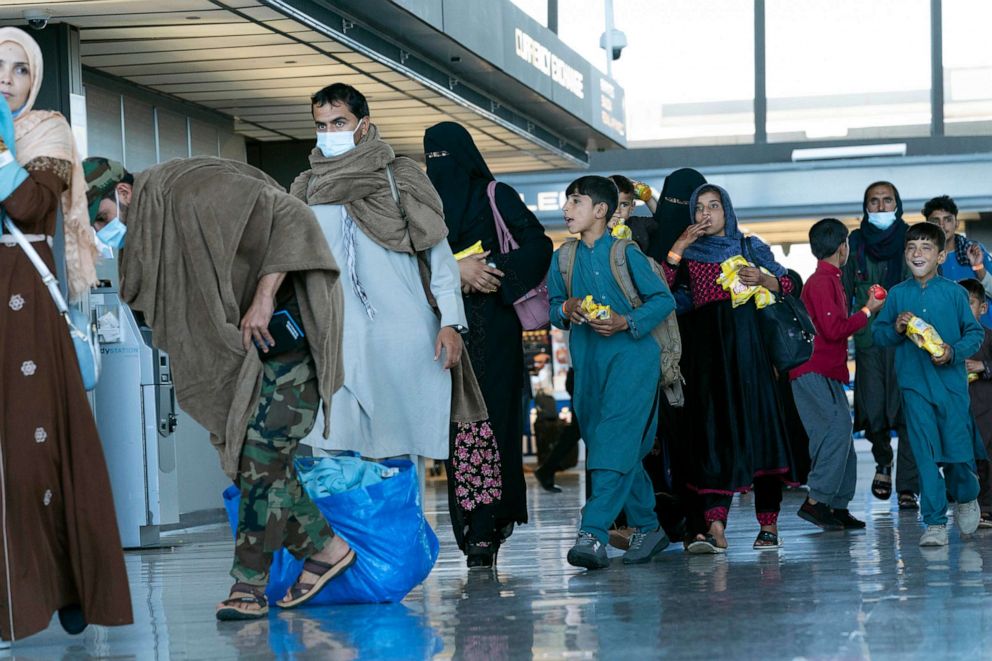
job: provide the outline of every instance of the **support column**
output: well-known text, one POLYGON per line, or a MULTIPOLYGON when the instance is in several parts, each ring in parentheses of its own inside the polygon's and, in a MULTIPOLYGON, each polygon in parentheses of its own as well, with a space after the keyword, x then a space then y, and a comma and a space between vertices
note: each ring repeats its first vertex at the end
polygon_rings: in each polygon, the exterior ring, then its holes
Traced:
POLYGON ((942 51, 942 0, 931 0, 930 4, 931 42, 931 136, 936 137, 943 136, 945 131, 944 120, 944 77, 942 51))
POLYGON ((754 144, 761 144, 767 143, 767 126, 766 62, 765 0, 754 0, 754 130, 754 144))
POLYGON ((44 77, 38 97, 34 105, 35 109, 54 110, 60 112, 71 122, 73 121, 70 94, 83 95, 79 30, 74 26, 63 23, 55 23, 39 31, 27 29, 28 33, 36 40, 42 51, 44 62, 44 77))

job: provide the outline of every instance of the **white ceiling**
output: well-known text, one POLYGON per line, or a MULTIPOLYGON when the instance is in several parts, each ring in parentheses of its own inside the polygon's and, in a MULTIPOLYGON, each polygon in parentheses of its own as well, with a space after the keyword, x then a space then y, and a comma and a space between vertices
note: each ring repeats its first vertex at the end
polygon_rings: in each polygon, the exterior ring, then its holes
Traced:
POLYGON ((440 121, 458 121, 468 129, 494 172, 510 172, 574 168, 575 162, 389 68, 253 0, 58 0, 42 3, 24 0, 2 0, 0 20, 20 19, 25 9, 49 10, 54 20, 69 23, 80 28, 82 64, 167 94, 234 116, 236 132, 261 141, 314 138, 309 98, 313 92, 333 82, 345 82, 356 86, 368 98, 373 121, 397 152, 422 158, 422 137, 426 128, 440 121))

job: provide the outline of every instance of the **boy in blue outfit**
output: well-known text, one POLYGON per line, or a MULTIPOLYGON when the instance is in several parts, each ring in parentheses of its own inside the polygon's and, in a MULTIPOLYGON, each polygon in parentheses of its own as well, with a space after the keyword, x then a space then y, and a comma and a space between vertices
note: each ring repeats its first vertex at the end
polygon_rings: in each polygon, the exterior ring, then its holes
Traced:
POLYGON ((613 275, 611 250, 615 240, 605 228, 617 205, 619 195, 614 184, 604 177, 584 176, 569 184, 563 214, 570 233, 579 235, 579 241, 556 252, 548 278, 552 324, 570 331, 570 349, 575 372, 573 407, 588 448, 586 465, 593 491, 584 508, 577 540, 566 558, 571 565, 595 570, 610 565, 606 552, 609 528, 621 511, 625 512, 628 525, 636 529, 624 558, 625 564, 646 563, 670 544, 656 516, 654 487, 641 462, 653 447, 657 426, 661 349, 650 332, 676 308, 667 286, 634 243, 627 247, 625 254, 632 280, 642 299, 641 306, 633 309, 613 275), (596 303, 610 306, 611 312, 606 319, 590 319, 580 306, 588 294, 596 303), (568 284, 560 268, 559 252, 575 249, 568 284), (629 384, 644 384, 633 389, 629 384))
POLYGON ((957 502, 956 519, 962 534, 971 534, 978 528, 980 513, 977 497, 979 490, 975 459, 986 456, 971 415, 965 361, 978 350, 984 338, 984 331, 971 312, 967 292, 954 282, 937 275, 937 269, 946 259, 944 233, 934 225, 923 223, 908 228, 905 239, 905 259, 913 277, 893 287, 872 331, 874 342, 879 346, 896 346, 896 369, 908 431, 908 440, 919 470, 921 513, 927 528, 920 541, 920 546, 944 546, 948 544, 947 520, 947 493, 957 502), (907 326, 914 315, 932 325, 943 341, 943 353, 937 358, 916 345, 906 337, 907 326))

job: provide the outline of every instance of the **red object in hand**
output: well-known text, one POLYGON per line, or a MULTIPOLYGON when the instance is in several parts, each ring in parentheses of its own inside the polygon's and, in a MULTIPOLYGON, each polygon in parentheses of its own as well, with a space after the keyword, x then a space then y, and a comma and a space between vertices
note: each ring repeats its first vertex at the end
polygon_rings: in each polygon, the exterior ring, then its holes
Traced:
POLYGON ((885 300, 887 296, 887 292, 885 288, 878 284, 873 284, 869 289, 869 294, 873 296, 877 300, 885 300))

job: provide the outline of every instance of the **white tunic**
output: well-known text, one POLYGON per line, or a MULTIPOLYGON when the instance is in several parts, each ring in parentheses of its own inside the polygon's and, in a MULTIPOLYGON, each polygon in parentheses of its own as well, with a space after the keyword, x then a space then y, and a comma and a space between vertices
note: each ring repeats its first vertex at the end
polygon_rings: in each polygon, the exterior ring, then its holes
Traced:
POLYGON ((368 458, 382 458, 410 454, 439 459, 448 458, 451 399, 451 373, 443 368, 444 356, 434 361, 435 340, 442 325, 467 325, 460 288, 460 272, 446 239, 429 251, 432 275, 431 289, 443 317, 439 321, 426 300, 415 256, 384 249, 355 227, 355 271, 376 316, 371 320, 349 274, 345 232, 347 212, 343 205, 317 205, 312 207, 340 269, 345 304, 343 341, 344 385, 332 398, 330 439, 322 439, 323 419, 319 415, 312 433, 302 441, 323 450, 353 450, 368 458))

